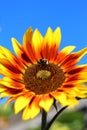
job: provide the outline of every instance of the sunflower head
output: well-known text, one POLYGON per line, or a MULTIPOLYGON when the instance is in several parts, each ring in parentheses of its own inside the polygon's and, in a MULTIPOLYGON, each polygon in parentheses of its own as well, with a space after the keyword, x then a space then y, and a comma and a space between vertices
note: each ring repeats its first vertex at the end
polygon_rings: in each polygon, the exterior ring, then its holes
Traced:
POLYGON ((61 32, 59 27, 53 31, 50 27, 49 27, 44 37, 41 34, 37 28, 34 32, 31 27, 24 33, 23 40, 23 44, 21 44, 14 38, 12 38, 12 44, 16 55, 15 55, 7 49, 1 46, 0 47, 0 74, 4 76, 0 79, 0 87, 1 97, 5 97, 9 96, 9 98, 7 102, 7 104, 14 100, 15 100, 14 104, 15 112, 16 113, 20 112, 23 108, 23 119, 26 120, 30 118, 34 118, 36 116, 40 113, 40 109, 43 108, 47 113, 49 110, 55 101, 53 100, 56 100, 64 106, 69 105, 77 104, 78 102, 77 97, 82 98, 87 97, 87 90, 86 86, 82 85, 85 82, 87 82, 87 64, 81 65, 77 65, 77 64, 84 55, 87 54, 87 48, 85 48, 77 52, 71 52, 74 50, 75 46, 67 46, 60 51, 58 50, 60 45, 61 37, 61 32))

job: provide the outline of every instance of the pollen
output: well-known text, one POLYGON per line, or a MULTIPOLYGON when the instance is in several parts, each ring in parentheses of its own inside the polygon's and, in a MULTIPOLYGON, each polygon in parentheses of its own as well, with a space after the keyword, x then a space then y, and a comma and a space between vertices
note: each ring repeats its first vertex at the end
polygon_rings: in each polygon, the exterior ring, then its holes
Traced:
POLYGON ((51 76, 51 72, 47 70, 41 70, 37 72, 36 76, 38 79, 42 79, 43 80, 47 79, 51 76))

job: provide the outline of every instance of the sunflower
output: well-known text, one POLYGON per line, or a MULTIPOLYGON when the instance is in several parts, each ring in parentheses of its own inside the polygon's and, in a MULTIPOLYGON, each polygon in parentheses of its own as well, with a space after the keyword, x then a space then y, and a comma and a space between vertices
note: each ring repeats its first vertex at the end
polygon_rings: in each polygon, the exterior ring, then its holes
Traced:
POLYGON ((11 52, 7 49, 1 46, 0 47, 0 74, 4 76, 0 79, 0 90, 1 96, 2 98, 7 97, 9 97, 8 101, 7 99, 7 104, 15 100, 14 105, 15 114, 16 114, 22 110, 23 110, 23 119, 25 120, 36 117, 40 112, 40 109, 44 109, 47 113, 55 101, 54 100, 58 101, 61 105, 65 106, 68 105, 68 106, 79 103, 78 102, 77 97, 82 98, 83 98, 87 97, 86 92, 87 94, 87 89, 84 85, 80 85, 87 81, 87 64, 81 65, 77 65, 77 64, 84 55, 87 54, 87 48, 85 48, 77 52, 72 52, 75 48, 75 46, 67 46, 60 51, 58 50, 59 48, 60 43, 61 39, 61 32, 59 27, 55 29, 54 33, 50 27, 49 27, 44 38, 38 30, 32 31, 32 28, 29 28, 25 33, 23 37, 23 45, 22 45, 14 38, 12 38, 12 44, 15 52, 17 56, 16 56, 11 52))

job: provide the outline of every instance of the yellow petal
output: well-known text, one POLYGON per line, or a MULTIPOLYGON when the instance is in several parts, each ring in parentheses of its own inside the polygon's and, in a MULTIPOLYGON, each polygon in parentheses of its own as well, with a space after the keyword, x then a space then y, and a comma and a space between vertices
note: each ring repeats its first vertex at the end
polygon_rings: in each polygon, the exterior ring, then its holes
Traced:
POLYGON ((48 96, 43 96, 39 104, 41 108, 42 107, 47 113, 51 107, 53 103, 53 98, 52 98, 48 96))
POLYGON ((25 54, 25 56, 26 56, 30 59, 28 60, 34 63, 36 63, 36 57, 34 48, 32 46, 32 34, 33 36, 32 28, 29 28, 25 33, 23 37, 23 41, 24 47, 23 45, 23 50, 25 54))
POLYGON ((33 105, 33 108, 31 110, 31 119, 32 119, 37 116, 40 112, 40 108, 36 106, 34 107, 33 105))
POLYGON ((1 79, 0 80, 1 81, 11 82, 12 81, 11 78, 7 77, 4 77, 1 79))
POLYGON ((54 96, 53 94, 54 98, 64 106, 69 105, 75 105, 79 102, 74 98, 76 97, 74 97, 70 95, 70 97, 66 95, 68 94, 65 94, 63 91, 62 93, 55 94, 54 92, 54 96))
POLYGON ((52 45, 53 36, 52 29, 49 27, 43 40, 43 44, 48 44, 50 48, 52 45))
POLYGON ((0 74, 1 74, 8 77, 8 76, 12 76, 11 79, 12 78, 13 79, 17 77, 19 79, 23 78, 22 77, 22 74, 17 74, 11 71, 1 64, 0 65, 0 74), (13 77, 12 75, 14 75, 13 77))
POLYGON ((37 50, 40 45, 41 47, 41 45, 43 38, 39 31, 36 29, 33 34, 32 41, 33 44, 36 50, 37 50))
POLYGON ((1 79, 0 80, 0 85, 4 86, 10 89, 11 88, 16 89, 16 90, 25 88, 25 85, 20 83, 20 82, 15 81, 9 78, 10 77, 5 77, 1 79))
POLYGON ((87 72, 87 64, 83 64, 85 65, 81 65, 75 66, 69 70, 68 74, 72 75, 77 74, 79 75, 81 72, 85 73, 83 72, 87 72))
POLYGON ((1 99, 2 98, 10 96, 10 95, 12 95, 7 92, 4 92, 0 94, 1 99))
POLYGON ((83 84, 85 82, 87 82, 87 72, 81 72, 78 77, 80 80, 83 80, 83 84))
POLYGON ((70 78, 67 78, 67 83, 71 84, 69 83, 77 84, 87 82, 87 72, 86 71, 82 71, 82 72, 77 73, 71 76, 69 74, 70 78))
POLYGON ((74 54, 78 57, 78 62, 86 53, 87 55, 87 47, 77 52, 71 53, 74 54))
POLYGON ((24 111, 23 114, 22 118, 23 120, 27 120, 31 118, 34 118, 36 115, 37 117, 37 115, 40 111, 41 110, 35 107, 29 108, 29 106, 27 106, 24 111))
POLYGON ((55 62, 62 64, 63 60, 65 59, 67 55, 71 53, 75 48, 75 46, 67 46, 63 48, 59 53, 56 59, 55 58, 55 62))
POLYGON ((36 29, 33 34, 32 41, 32 45, 36 53, 36 57, 40 59, 41 58, 40 55, 41 48, 42 44, 43 38, 39 31, 36 29))
POLYGON ((27 44, 31 43, 32 37, 33 32, 31 27, 29 28, 28 28, 26 32, 24 34, 23 38, 23 42, 24 46, 27 44))
POLYGON ((22 96, 18 98, 17 99, 15 102, 14 108, 15 110, 15 114, 16 114, 22 110, 23 108, 27 106, 31 98, 27 98, 23 96, 22 96))
POLYGON ((0 74, 3 74, 9 76, 7 75, 11 75, 11 71, 6 68, 6 67, 1 64, 0 65, 0 74))
POLYGON ((22 119, 24 120, 28 120, 28 119, 36 117, 39 113, 40 111, 40 107, 38 105, 37 99, 35 98, 30 105, 28 105, 25 109, 23 113, 22 119))
MULTIPOLYGON (((3 53, 2 49, 0 49, 0 58, 4 59, 3 58, 5 59, 6 57, 3 53)), ((1 48, 1 47, 0 46, 0 48, 1 48)))
POLYGON ((0 85, 3 85, 11 88, 15 88, 11 86, 10 82, 11 82, 10 78, 6 77, 5 77, 1 79, 0 80, 0 85))
POLYGON ((0 87, 0 93, 6 90, 7 89, 1 86, 0 87))
POLYGON ((65 61, 64 59, 62 65, 64 69, 66 72, 70 70, 72 66, 73 68, 81 59, 86 53, 87 55, 87 48, 85 48, 77 52, 74 52, 69 55, 65 58, 65 61))
POLYGON ((71 53, 76 47, 74 46, 67 46, 63 48, 60 52, 60 53, 64 53, 65 55, 67 52, 67 55, 71 53))
POLYGON ((7 49, 1 46, 0 47, 0 58, 7 58, 13 65, 14 60, 14 56, 13 53, 12 53, 7 49))
POLYGON ((87 93, 87 85, 83 84, 78 84, 80 85, 76 86, 78 89, 79 90, 83 93, 87 93))
POLYGON ((63 93, 60 94, 55 96, 55 99, 59 101, 62 105, 66 105, 66 95, 63 93))
MULTIPOLYGON (((84 88, 86 89, 82 89, 82 90, 82 92, 79 88, 77 84, 75 88, 74 86, 74 88, 65 90, 65 92, 69 95, 67 96, 71 97, 72 100, 72 97, 78 97, 83 98, 87 97, 87 95, 85 93, 87 92, 87 88, 85 86, 84 88)), ((81 83, 80 86, 82 88, 81 83)))
POLYGON ((17 55, 21 55, 22 53, 22 48, 18 41, 14 38, 10 39, 12 40, 12 44, 15 52, 17 55))
POLYGON ((53 33, 53 43, 56 44, 57 48, 59 48, 61 40, 61 31, 59 27, 56 29, 55 30, 53 33))

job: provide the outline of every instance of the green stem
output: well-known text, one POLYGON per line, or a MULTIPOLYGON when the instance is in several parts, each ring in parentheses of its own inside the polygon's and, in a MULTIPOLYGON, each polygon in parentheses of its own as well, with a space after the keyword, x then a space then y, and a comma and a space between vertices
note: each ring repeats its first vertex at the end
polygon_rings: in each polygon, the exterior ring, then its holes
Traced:
POLYGON ((61 108, 54 116, 51 121, 47 124, 47 126, 45 130, 49 130, 49 129, 58 116, 61 114, 63 110, 64 110, 69 106, 64 106, 66 107, 61 108))
POLYGON ((42 109, 42 119, 41 126, 41 130, 46 130, 47 117, 47 112, 46 114, 45 110, 42 109))

